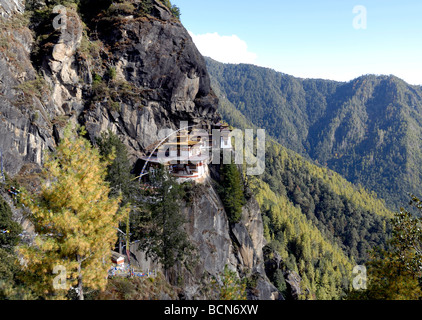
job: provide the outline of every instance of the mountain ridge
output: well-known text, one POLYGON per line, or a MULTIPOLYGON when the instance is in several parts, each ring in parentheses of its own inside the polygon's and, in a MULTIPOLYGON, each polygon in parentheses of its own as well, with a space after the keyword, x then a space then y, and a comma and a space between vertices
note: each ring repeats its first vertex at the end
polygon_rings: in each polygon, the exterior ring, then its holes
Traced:
POLYGON ((339 173, 354 183, 359 183, 372 190, 386 200, 390 208, 397 210, 401 206, 408 202, 408 193, 420 194, 419 186, 422 179, 421 167, 422 163, 420 144, 422 140, 421 128, 422 120, 422 91, 420 86, 409 85, 401 79, 392 75, 388 76, 364 75, 348 82, 338 82, 331 80, 299 79, 270 69, 244 64, 235 65, 221 64, 207 58, 207 66, 214 83, 218 83, 219 90, 248 121, 257 127, 266 129, 267 134, 286 147, 339 173))
POLYGON ((362 74, 353 78, 349 80, 336 80, 327 78, 315 77, 304 77, 296 76, 293 74, 283 72, 267 66, 262 66, 252 63, 248 63, 240 62, 242 63, 223 62, 216 60, 209 56, 204 56, 205 59, 211 62, 214 62, 218 64, 230 66, 251 66, 262 69, 266 69, 269 71, 281 74, 285 76, 292 77, 299 80, 322 81, 341 83, 345 84, 364 77, 388 77, 395 78, 406 83, 410 86, 418 87, 422 87, 422 84, 410 84, 405 80, 393 74, 380 74, 372 73, 362 74))

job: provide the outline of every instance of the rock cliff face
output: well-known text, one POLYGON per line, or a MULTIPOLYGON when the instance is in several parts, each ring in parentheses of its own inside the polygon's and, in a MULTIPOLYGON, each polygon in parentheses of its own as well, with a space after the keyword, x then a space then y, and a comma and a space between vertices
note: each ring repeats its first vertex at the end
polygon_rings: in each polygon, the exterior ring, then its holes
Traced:
POLYGON ((116 99, 120 104, 120 112, 112 112, 105 110, 103 102, 95 103, 84 115, 84 120, 89 131, 92 135, 96 135, 102 130, 109 128, 123 135, 127 140, 127 144, 132 147, 133 152, 137 154, 157 140, 159 130, 165 128, 176 129, 180 128, 180 121, 188 121, 190 125, 201 125, 207 128, 211 122, 218 120, 216 113, 218 101, 210 87, 210 81, 204 60, 195 46, 187 32, 181 24, 173 19, 168 9, 156 2, 153 12, 154 16, 149 18, 141 17, 135 19, 132 15, 113 19, 100 19, 96 22, 98 30, 103 30, 97 34, 107 51, 105 54, 109 64, 113 65, 116 71, 116 79, 125 83, 130 83, 131 89, 137 96, 121 95, 116 99))
MULTIPOLYGON (((0 44, 0 147, 3 153, 5 171, 11 176, 34 183, 29 177, 42 166, 44 150, 54 150, 66 123, 71 121, 85 125, 90 139, 94 142, 101 132, 109 129, 116 133, 127 146, 134 162, 144 153, 146 148, 158 140, 160 129, 179 129, 181 121, 207 128, 220 119, 216 112, 218 100, 211 89, 205 62, 185 29, 164 5, 154 0, 148 14, 139 14, 141 2, 132 0, 132 12, 116 9, 111 17, 92 10, 82 17, 74 8, 56 10, 47 21, 31 21, 30 29, 22 16, 24 5, 20 0, 0 0, 0 12, 3 17, 0 44)), ((258 204, 251 198, 245 207, 242 221, 235 225, 230 226, 221 201, 208 180, 184 210, 190 221, 187 230, 197 250, 199 263, 191 269, 182 268, 184 297, 190 299, 209 298, 206 288, 212 276, 219 276, 226 265, 244 277, 256 277, 256 288, 249 292, 249 299, 282 299, 277 289, 269 283, 264 271, 262 248, 264 244, 261 215, 258 204)), ((132 250, 136 261, 146 267, 158 267, 143 259, 141 251, 132 250)), ((33 1, 39 7, 46 6, 40 1, 33 1)))
POLYGON ((24 1, 22 0, 1 0, 0 3, 0 13, 2 17, 8 17, 15 13, 23 13, 24 11, 24 1))
POLYGON ((47 96, 43 96, 40 91, 34 92, 37 79, 37 73, 30 59, 30 54, 33 43, 33 36, 30 30, 20 24, 19 17, 2 19, 1 41, 2 45, 0 52, 0 147, 3 152, 5 170, 11 175, 16 175, 25 163, 33 163, 42 164, 42 150, 54 147, 54 140, 52 134, 52 129, 50 105, 47 96))

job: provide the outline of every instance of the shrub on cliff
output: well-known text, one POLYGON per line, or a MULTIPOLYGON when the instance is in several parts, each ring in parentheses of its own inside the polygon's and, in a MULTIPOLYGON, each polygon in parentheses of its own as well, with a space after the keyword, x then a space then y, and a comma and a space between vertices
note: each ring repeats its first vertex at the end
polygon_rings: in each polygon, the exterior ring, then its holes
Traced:
POLYGON ((180 15, 181 15, 179 7, 176 6, 171 4, 170 0, 162 0, 163 4, 167 7, 169 8, 175 18, 180 19, 180 15))
POLYGON ((235 164, 226 164, 222 166, 221 173, 221 185, 219 189, 219 193, 225 208, 230 223, 236 223, 240 221, 242 212, 242 208, 246 201, 244 195, 244 188, 240 173, 235 164))

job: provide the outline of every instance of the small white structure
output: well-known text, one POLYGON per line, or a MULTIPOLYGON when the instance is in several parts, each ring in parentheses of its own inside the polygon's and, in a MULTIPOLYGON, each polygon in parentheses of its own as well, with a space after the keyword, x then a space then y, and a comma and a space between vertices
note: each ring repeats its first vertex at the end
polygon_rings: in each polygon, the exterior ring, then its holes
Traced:
POLYGON ((112 262, 118 266, 119 267, 124 267, 124 263, 125 261, 124 256, 123 256, 118 253, 114 251, 112 251, 112 255, 111 258, 112 262))
POLYGON ((222 149, 232 149, 232 143, 230 133, 232 132, 227 128, 222 128, 220 132, 221 136, 221 140, 220 147, 222 149))
POLYGON ((230 130, 228 126, 228 125, 220 123, 213 125, 212 134, 209 135, 209 147, 213 149, 232 149, 231 131, 230 130), (215 132, 218 132, 218 136, 214 137, 213 134, 217 133, 215 132))

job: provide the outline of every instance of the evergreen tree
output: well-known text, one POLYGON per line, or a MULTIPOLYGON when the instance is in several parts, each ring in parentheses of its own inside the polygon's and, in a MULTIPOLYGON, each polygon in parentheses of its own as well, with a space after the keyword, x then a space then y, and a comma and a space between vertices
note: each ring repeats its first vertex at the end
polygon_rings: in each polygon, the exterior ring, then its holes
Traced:
POLYGON ((180 13, 180 8, 175 5, 172 5, 170 1, 171 0, 162 0, 163 4, 170 9, 170 10, 175 18, 180 19, 181 11, 180 13))
POLYGON ((26 281, 41 295, 48 299, 63 299, 70 285, 77 288, 78 299, 83 300, 85 288, 96 289, 105 289, 107 275, 112 248, 116 240, 116 228, 120 219, 127 212, 119 211, 120 197, 109 199, 110 185, 105 181, 107 162, 101 161, 98 150, 91 147, 90 143, 82 137, 84 130, 80 132, 81 136, 75 136, 69 125, 65 130, 63 138, 54 153, 47 155, 47 160, 44 166, 44 174, 45 180, 38 195, 30 195, 25 191, 22 200, 27 208, 31 211, 34 225, 38 235, 33 246, 21 246, 19 251, 26 264, 25 269, 28 273, 26 281))
POLYGON ((18 235, 22 232, 22 227, 16 222, 12 220, 12 212, 10 208, 6 202, 0 197, 0 248, 1 248, 10 252, 13 251, 14 246, 18 245, 19 239, 18 235))
POLYGON ((110 131, 106 132, 103 132, 97 142, 100 154, 105 160, 113 154, 115 155, 114 159, 107 167, 106 181, 110 182, 110 190, 111 188, 110 196, 116 196, 121 194, 123 198, 122 204, 129 202, 135 190, 138 189, 138 184, 134 179, 135 177, 131 173, 132 166, 129 160, 127 149, 125 145, 120 140, 118 136, 110 131))
POLYGON ((222 284, 219 290, 219 300, 246 300, 247 298, 246 290, 246 286, 245 282, 240 280, 235 272, 229 269, 226 264, 223 274, 221 276, 221 280, 222 284))
POLYGON ((236 223, 240 221, 242 212, 242 208, 245 203, 244 188, 243 183, 240 172, 235 164, 223 164, 221 171, 221 187, 219 193, 223 203, 229 219, 230 223, 236 223))
MULTIPOLYGON (((129 250, 130 225, 131 225, 130 219, 135 219, 136 216, 140 214, 138 208, 142 207, 140 200, 140 192, 139 183, 136 178, 131 172, 132 165, 129 160, 127 148, 117 135, 110 131, 106 132, 103 132, 97 142, 101 156, 105 159, 109 158, 111 155, 115 155, 114 159, 107 167, 107 174, 106 179, 110 184, 111 193, 110 194, 111 197, 121 196, 122 198, 121 207, 126 206, 130 207, 131 211, 126 220, 120 223, 120 230, 126 230, 126 249, 129 250)), ((121 232, 117 236, 122 237, 121 232)))
POLYGON ((193 249, 186 232, 183 227, 187 221, 181 210, 184 193, 182 186, 178 184, 172 176, 170 176, 163 166, 162 166, 150 174, 151 183, 154 189, 147 190, 148 195, 144 197, 145 204, 144 209, 146 214, 138 217, 139 224, 134 226, 134 236, 140 240, 141 247, 145 250, 147 256, 159 261, 167 272, 178 261, 183 262, 185 259, 190 257, 193 249))

